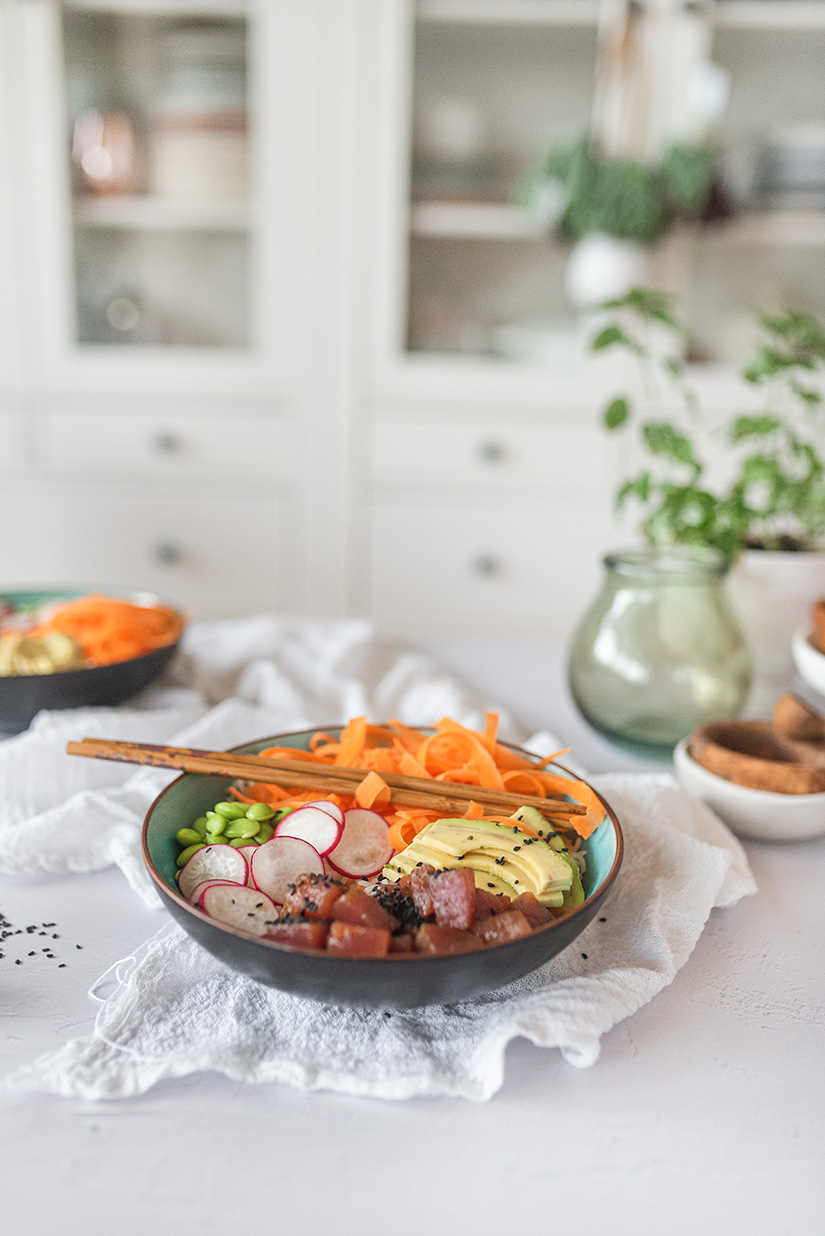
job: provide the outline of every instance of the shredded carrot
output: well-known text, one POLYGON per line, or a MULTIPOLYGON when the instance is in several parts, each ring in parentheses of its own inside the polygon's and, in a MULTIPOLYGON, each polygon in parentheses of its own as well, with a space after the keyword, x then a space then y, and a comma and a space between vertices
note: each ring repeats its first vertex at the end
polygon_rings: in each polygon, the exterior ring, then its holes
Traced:
POLYGON ((105 665, 138 657, 178 640, 183 628, 183 617, 167 606, 140 605, 122 599, 95 594, 91 594, 62 604, 52 612, 51 616, 34 629, 37 634, 49 631, 59 631, 75 640, 80 646, 89 662, 94 665, 105 665))
MULTIPOLYGON (((554 825, 559 830, 572 830, 586 838, 603 818, 604 810, 595 792, 582 782, 546 770, 556 755, 536 762, 497 742, 499 716, 488 712, 482 734, 444 717, 430 736, 394 720, 385 726, 369 725, 364 716, 353 718, 341 731, 339 739, 320 731, 312 735, 308 750, 274 746, 261 751, 262 756, 302 760, 309 765, 366 769, 367 773, 351 794, 323 794, 346 811, 356 806, 377 811, 387 820, 390 842, 396 850, 404 849, 424 827, 443 816, 443 812, 391 803, 386 774, 398 774, 489 789, 503 789, 530 797, 568 797, 585 805, 588 813, 554 825)), ((297 807, 318 798, 318 792, 297 790, 258 782, 235 794, 242 801, 249 801, 251 796, 281 809, 297 807)), ((470 801, 462 818, 511 823, 511 816, 491 814, 475 801, 470 801)), ((522 831, 537 835, 528 825, 520 824, 522 831)))
POLYGON ((377 772, 371 771, 358 785, 355 792, 355 800, 359 807, 367 809, 373 808, 376 804, 385 805, 390 802, 391 794, 389 786, 377 772))

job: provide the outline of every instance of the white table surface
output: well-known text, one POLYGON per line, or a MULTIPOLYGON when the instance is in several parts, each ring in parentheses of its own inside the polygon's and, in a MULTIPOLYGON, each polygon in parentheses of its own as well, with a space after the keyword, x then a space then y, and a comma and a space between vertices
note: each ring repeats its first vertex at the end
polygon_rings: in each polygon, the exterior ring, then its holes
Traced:
MULTIPOLYGON (((690 959, 668 990, 604 1037, 598 1064, 579 1072, 558 1054, 518 1040, 507 1051, 505 1085, 486 1105, 446 1099, 388 1103, 273 1087, 247 1087, 207 1073, 165 1083, 135 1100, 95 1103, 0 1090, 0 1232, 5 1236, 151 1236, 293 1231, 298 1236, 371 1236, 375 1232, 484 1235, 512 1230, 645 1236, 820 1236, 825 1230, 823 1099, 825 1095, 825 840, 785 846, 746 844, 760 892, 732 909, 714 912, 690 959)), ((104 969, 156 931, 161 919, 137 901, 116 869, 87 877, 0 879, 0 910, 18 926, 55 921, 60 938, 13 937, 51 946, 65 968, 16 944, 25 964, 0 963, 0 1075, 91 1030, 94 1009, 86 991, 104 969)), ((450 666, 511 708, 529 728, 554 728, 593 771, 642 766, 592 735, 575 715, 564 688, 560 652, 539 642, 486 639, 428 644, 450 666)))

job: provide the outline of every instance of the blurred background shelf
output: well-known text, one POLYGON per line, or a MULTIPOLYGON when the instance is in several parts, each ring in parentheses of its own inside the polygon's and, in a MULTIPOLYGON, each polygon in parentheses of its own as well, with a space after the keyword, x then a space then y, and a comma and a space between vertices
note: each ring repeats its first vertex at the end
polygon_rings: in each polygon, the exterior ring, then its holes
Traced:
POLYGON ((708 229, 704 232, 703 237, 708 242, 729 245, 769 245, 818 248, 825 245, 825 212, 815 211, 765 211, 740 215, 708 229))
POLYGON ((75 199, 71 215, 75 223, 86 227, 183 230, 204 231, 245 231, 250 225, 250 209, 247 201, 227 202, 193 202, 149 197, 136 196, 125 198, 99 198, 91 197, 75 199))
POLYGON ((548 240, 548 228, 519 207, 489 203, 433 202, 414 202, 410 215, 410 229, 413 235, 451 238, 548 240))
POLYGON ((415 9, 417 21, 424 23, 463 24, 573 26, 592 26, 598 22, 600 9, 599 0, 418 0, 415 9))
POLYGON ((717 26, 724 29, 778 31, 810 31, 825 30, 825 4, 820 0, 722 0, 717 7, 714 19, 717 26))

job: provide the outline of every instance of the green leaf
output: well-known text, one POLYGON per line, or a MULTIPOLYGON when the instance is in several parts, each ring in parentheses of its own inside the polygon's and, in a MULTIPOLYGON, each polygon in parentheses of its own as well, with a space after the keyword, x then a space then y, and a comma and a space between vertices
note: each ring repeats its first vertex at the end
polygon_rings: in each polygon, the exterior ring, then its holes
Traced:
POLYGON ((766 415, 756 416, 741 415, 735 419, 730 429, 730 440, 734 443, 741 441, 749 437, 762 436, 772 433, 780 428, 780 421, 775 417, 766 415))
POLYGON ((645 443, 651 453, 668 457, 679 463, 693 467, 698 473, 701 469, 701 465, 696 457, 690 440, 666 422, 651 423, 644 425, 642 432, 645 443))
POLYGON ((604 423, 607 429, 614 430, 625 424, 629 417, 630 413, 630 407, 627 399, 623 397, 617 397, 611 401, 605 410, 604 415, 604 423))
POLYGON ((617 324, 611 324, 601 330, 590 343, 591 350, 597 352, 618 344, 633 347, 633 342, 617 324))

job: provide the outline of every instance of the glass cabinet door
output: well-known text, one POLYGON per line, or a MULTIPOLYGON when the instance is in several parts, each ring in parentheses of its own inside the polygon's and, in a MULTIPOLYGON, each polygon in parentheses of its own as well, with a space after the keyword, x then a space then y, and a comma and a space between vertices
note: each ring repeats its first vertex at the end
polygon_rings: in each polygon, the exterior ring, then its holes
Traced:
POLYGON ((71 188, 72 293, 74 298, 75 344, 94 346, 238 348, 249 343, 249 137, 247 19, 243 12, 189 14, 172 8, 64 3, 60 11, 67 161, 71 188))
POLYGON ((723 187, 729 218, 701 232, 696 245, 689 291, 690 320, 698 360, 739 363, 751 354, 756 331, 754 311, 773 312, 789 308, 825 317, 825 3, 821 0, 719 0, 712 15, 712 60, 726 72, 730 96, 718 132, 723 187))
POLYGON ((597 46, 599 5, 588 0, 497 0, 424 0, 416 5, 412 77, 410 169, 410 223, 408 241, 406 351, 413 353, 445 353, 556 361, 568 351, 577 326, 564 292, 566 247, 551 236, 546 222, 519 204, 520 191, 536 158, 558 141, 582 137, 590 124, 597 46))

